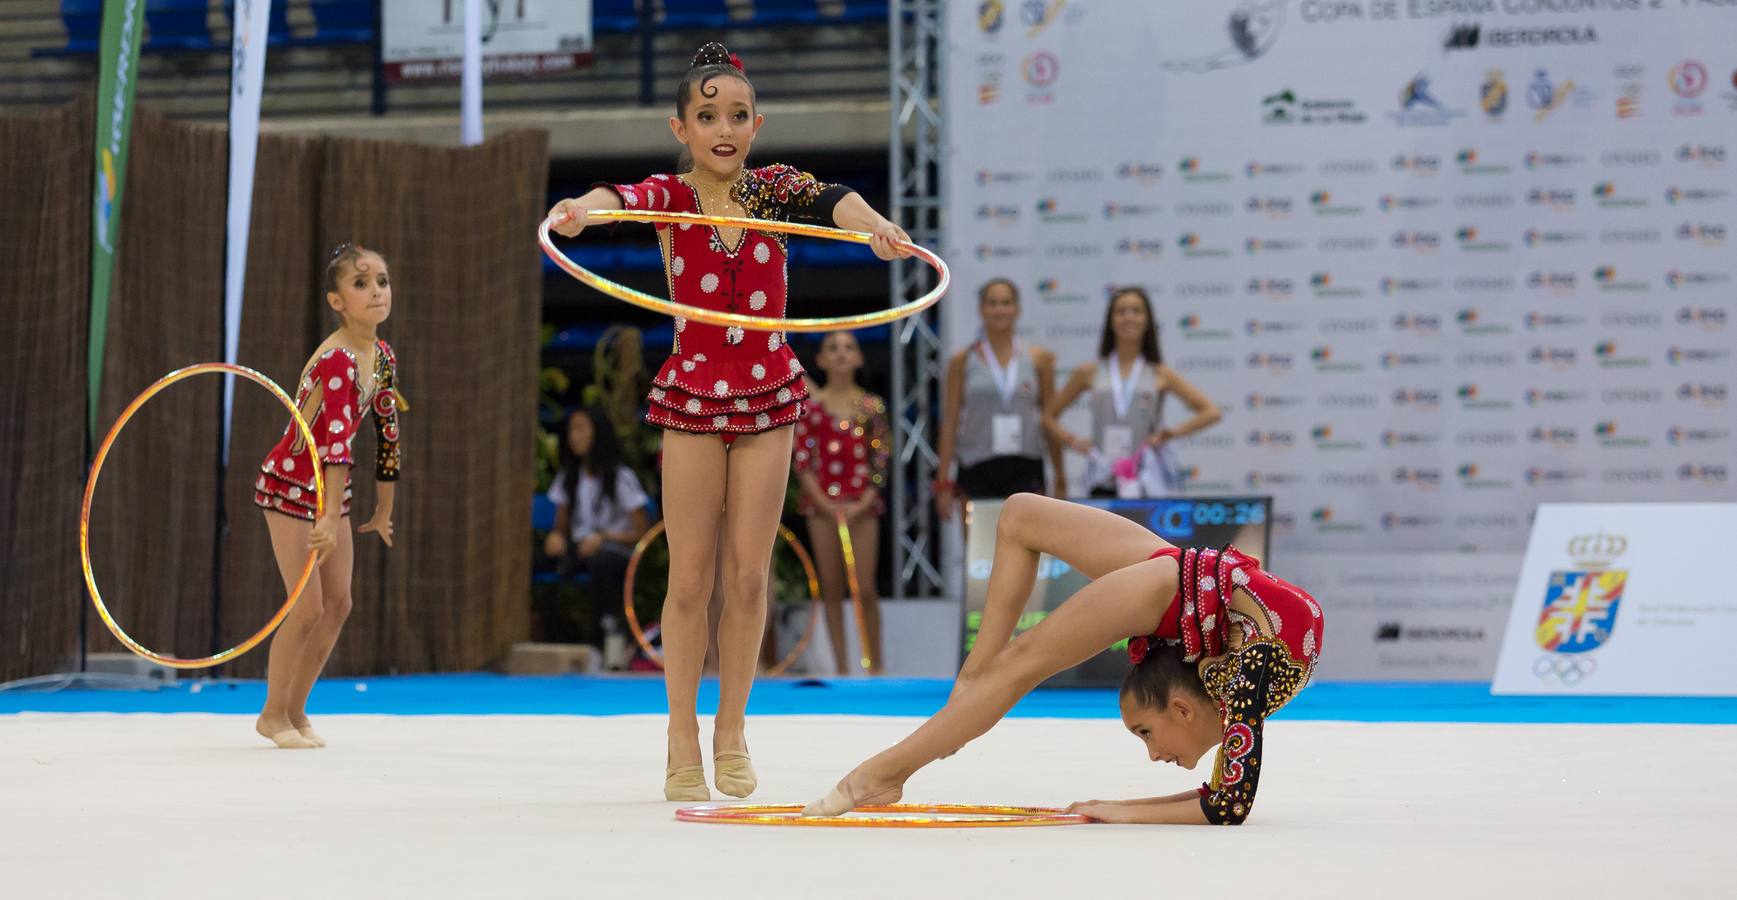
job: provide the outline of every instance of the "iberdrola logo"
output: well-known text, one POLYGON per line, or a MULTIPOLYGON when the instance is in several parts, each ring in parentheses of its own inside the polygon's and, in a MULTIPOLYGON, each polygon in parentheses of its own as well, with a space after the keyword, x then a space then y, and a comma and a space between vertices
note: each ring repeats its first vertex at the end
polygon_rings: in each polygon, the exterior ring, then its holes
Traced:
POLYGON ((1324 373, 1335 372, 1355 372, 1362 371, 1364 367, 1362 363, 1337 359, 1331 346, 1322 345, 1313 348, 1310 355, 1316 371, 1324 373))
POLYGON ((1629 435, 1625 436, 1619 433, 1618 424, 1615 419, 1606 419, 1595 423, 1594 432, 1598 442, 1601 446, 1609 448, 1619 447, 1626 448, 1645 448, 1651 446, 1651 440, 1645 437, 1629 435))
POLYGON ((1311 274, 1310 281, 1311 287, 1317 297, 1358 297, 1363 295, 1363 289, 1355 286, 1340 285, 1331 273, 1326 271, 1319 271, 1311 274))
POLYGON ((1610 292, 1645 292, 1651 289, 1646 281, 1632 280, 1620 280, 1614 267, 1610 265, 1599 265, 1593 272, 1594 279, 1601 291, 1610 292))

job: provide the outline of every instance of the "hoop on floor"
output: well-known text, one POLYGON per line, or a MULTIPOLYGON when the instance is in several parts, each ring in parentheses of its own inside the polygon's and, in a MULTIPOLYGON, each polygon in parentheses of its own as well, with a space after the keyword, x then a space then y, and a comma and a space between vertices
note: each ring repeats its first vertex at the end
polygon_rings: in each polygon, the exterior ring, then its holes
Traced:
MULTIPOLYGON (((816 333, 863 328, 889 323, 922 311, 937 302, 950 286, 950 270, 944 261, 932 251, 914 244, 903 245, 938 272, 938 282, 932 290, 913 301, 885 310, 857 315, 813 318, 773 318, 717 311, 664 300, 604 278, 570 260, 555 245, 550 235, 551 227, 571 220, 571 215, 545 219, 538 228, 539 243, 546 255, 561 269, 587 285, 611 297, 657 313, 722 327, 741 327, 753 330, 816 333)), ((623 210, 588 211, 587 218, 597 222, 636 222, 741 228, 865 244, 874 240, 870 234, 820 226, 747 218, 623 210)))
MULTIPOLYGON (((810 614, 807 626, 802 637, 781 661, 765 670, 764 675, 777 676, 788 670, 807 648, 812 639, 819 612, 814 607, 821 597, 818 575, 812 559, 791 530, 780 524, 779 536, 797 557, 805 572, 810 592, 810 614)), ((663 665, 662 653, 652 646, 639 623, 633 600, 637 570, 645 553, 656 538, 664 534, 665 522, 660 520, 649 529, 636 544, 630 557, 624 578, 623 597, 625 617, 633 637, 649 659, 661 669, 663 665)))
POLYGON ((1052 808, 1036 807, 953 804, 898 804, 859 807, 854 813, 835 817, 802 817, 802 806, 794 804, 740 804, 736 805, 703 805, 680 808, 675 814, 679 821, 715 824, 827 827, 894 828, 1024 827, 1091 824, 1089 817, 1052 808))
POLYGON ((109 631, 133 653, 150 661, 176 669, 192 669, 212 667, 236 658, 258 645, 278 627, 299 599, 317 564, 318 552, 311 549, 298 581, 282 606, 263 628, 236 646, 206 657, 180 658, 150 650, 125 632, 106 607, 96 583, 90 557, 89 538, 91 508, 100 473, 109 450, 124 426, 143 404, 171 385, 200 374, 225 373, 242 376, 268 389, 288 410, 314 462, 313 469, 316 520, 325 508, 325 488, 322 468, 315 453, 316 442, 309 425, 291 398, 272 379, 252 369, 227 363, 204 363, 173 370, 145 389, 127 405, 101 442, 87 479, 79 519, 79 542, 82 568, 88 594, 109 631))

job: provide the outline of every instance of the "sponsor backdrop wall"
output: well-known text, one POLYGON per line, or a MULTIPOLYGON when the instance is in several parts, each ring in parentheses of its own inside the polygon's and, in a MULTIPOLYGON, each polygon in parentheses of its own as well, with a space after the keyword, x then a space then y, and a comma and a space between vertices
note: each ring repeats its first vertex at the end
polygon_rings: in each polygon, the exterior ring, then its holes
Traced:
POLYGON ((987 1, 949 4, 949 256, 963 292, 943 313, 950 343, 963 347, 977 332, 971 289, 992 275, 1011 276, 1024 294, 1022 332, 1073 365, 1092 358, 1110 284, 1143 284, 1157 304, 1165 359, 1225 407, 1223 424, 1176 447, 1193 494, 1270 493, 1275 499, 1274 553, 1285 576, 1315 586, 1337 612, 1322 673, 1334 677, 1489 678, 1534 506, 1543 501, 1730 500, 1737 360, 1732 358, 1737 160, 1737 4, 1704 0, 1290 0, 1213 5, 987 1))

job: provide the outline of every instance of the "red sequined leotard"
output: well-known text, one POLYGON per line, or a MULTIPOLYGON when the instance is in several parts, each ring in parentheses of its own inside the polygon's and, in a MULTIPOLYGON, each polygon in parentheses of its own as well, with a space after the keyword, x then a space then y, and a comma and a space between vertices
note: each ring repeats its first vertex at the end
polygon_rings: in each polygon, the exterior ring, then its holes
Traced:
MULTIPOLYGON (((673 352, 651 383, 647 421, 659 427, 726 436, 759 433, 796 422, 806 397, 802 367, 781 333, 693 323, 677 317, 673 352)), ((734 246, 725 243, 714 226, 658 225, 670 296, 675 302, 717 311, 778 318, 786 316, 787 284, 786 236, 744 229, 734 246)), ((732 189, 732 198, 756 218, 832 225, 831 211, 850 190, 822 182, 789 166, 776 165, 745 170, 732 189)), ((614 190, 627 210, 704 213, 697 191, 679 176, 659 173, 636 185, 599 185, 614 190)))
MULTIPOLYGON (((876 516, 885 512, 884 494, 890 451, 890 433, 886 405, 878 395, 863 392, 849 410, 831 411, 816 400, 809 402, 807 413, 797 420, 793 443, 794 469, 811 472, 829 497, 836 501, 850 501, 858 498, 871 487, 881 490, 873 511, 876 516)), ((798 500, 803 515, 814 515, 817 511, 805 492, 798 500)))
MULTIPOLYGON (((354 354, 346 348, 332 348, 319 356, 300 382, 295 405, 302 410, 313 391, 320 390, 320 403, 308 420, 316 441, 314 452, 321 464, 354 466, 353 444, 363 419, 371 409, 375 416, 377 443, 375 475, 379 481, 397 481, 399 474, 399 434, 396 397, 396 359, 389 345, 378 339, 372 376, 365 382, 358 380, 360 365, 354 354)), ((308 521, 314 518, 315 495, 312 473, 313 461, 293 421, 262 463, 256 485, 255 505, 308 521)), ((347 474, 342 495, 342 514, 349 515, 350 486, 347 474)), ((329 506, 335 485, 327 484, 329 506)))
POLYGON ((1206 661, 1201 676, 1206 692, 1219 705, 1224 735, 1210 782, 1199 788, 1201 808, 1212 824, 1240 824, 1251 811, 1262 763, 1263 721, 1290 701, 1306 685, 1320 657, 1324 620, 1319 603, 1303 590, 1264 571, 1257 560, 1229 546, 1221 550, 1167 547, 1152 556, 1176 558, 1180 570, 1178 592, 1155 633, 1130 641, 1130 656, 1137 664, 1154 640, 1182 644, 1186 662, 1206 661), (1252 600, 1254 614, 1232 606, 1233 592, 1252 600))

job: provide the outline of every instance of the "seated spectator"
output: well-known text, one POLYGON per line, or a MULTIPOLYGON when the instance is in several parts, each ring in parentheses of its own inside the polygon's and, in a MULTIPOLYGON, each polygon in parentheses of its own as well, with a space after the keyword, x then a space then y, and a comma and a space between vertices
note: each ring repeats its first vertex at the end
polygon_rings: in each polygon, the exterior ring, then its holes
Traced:
POLYGON ((605 615, 620 610, 625 573, 633 546, 650 527, 647 495, 632 469, 622 463, 619 441, 605 414, 592 407, 570 413, 561 429, 560 468, 546 496, 557 510, 554 528, 547 534, 543 550, 564 577, 584 573, 589 576, 586 593, 589 603, 585 618, 588 636, 601 642, 605 615))

